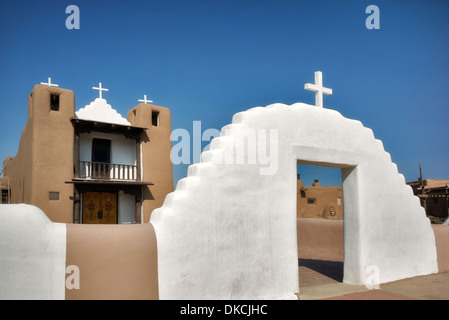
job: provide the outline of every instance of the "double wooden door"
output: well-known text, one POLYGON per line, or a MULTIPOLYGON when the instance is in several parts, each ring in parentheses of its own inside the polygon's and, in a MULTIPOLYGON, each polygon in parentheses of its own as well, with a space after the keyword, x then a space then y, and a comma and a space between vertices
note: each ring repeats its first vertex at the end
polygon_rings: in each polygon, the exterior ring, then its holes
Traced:
POLYGON ((83 194, 83 224, 117 224, 118 222, 117 197, 117 193, 101 192, 88 192, 83 194))

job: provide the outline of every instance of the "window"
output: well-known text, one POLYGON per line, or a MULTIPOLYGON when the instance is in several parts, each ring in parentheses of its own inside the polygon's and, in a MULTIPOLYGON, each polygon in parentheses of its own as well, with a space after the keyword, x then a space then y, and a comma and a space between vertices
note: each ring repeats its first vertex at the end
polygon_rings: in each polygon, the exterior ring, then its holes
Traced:
POLYGON ((91 178, 98 179, 110 179, 110 172, 111 166, 109 165, 111 160, 111 140, 94 138, 92 142, 92 163, 91 174, 91 178))
POLYGON ((94 138, 92 141, 92 162, 105 163, 110 163, 111 151, 111 140, 94 138))
POLYGON ((308 199, 307 201, 309 205, 315 205, 316 203, 316 199, 308 199))
POLYGON ((56 95, 52 94, 51 97, 50 106, 52 111, 59 111, 59 95, 56 95))
POLYGON ((159 126, 159 112, 155 111, 152 111, 152 125, 155 126, 159 126))
POLYGON ((52 201, 58 201, 59 199, 59 192, 49 192, 49 200, 52 201))
POLYGON ((8 204, 9 202, 9 197, 8 190, 6 189, 2 189, 1 192, 1 199, 0 203, 3 204, 8 204))

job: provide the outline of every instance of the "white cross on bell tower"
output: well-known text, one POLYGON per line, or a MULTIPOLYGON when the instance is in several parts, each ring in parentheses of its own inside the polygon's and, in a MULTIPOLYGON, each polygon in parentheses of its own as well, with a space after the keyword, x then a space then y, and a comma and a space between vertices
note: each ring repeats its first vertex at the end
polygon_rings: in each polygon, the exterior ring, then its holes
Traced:
POLYGON ((141 102, 145 104, 152 103, 154 102, 151 100, 147 100, 147 95, 144 95, 144 99, 142 100, 138 100, 138 102, 141 102))
POLYGON ((333 91, 332 89, 327 88, 323 87, 322 80, 322 73, 321 71, 317 71, 316 73, 315 71, 315 84, 311 84, 309 83, 305 84, 305 90, 307 90, 312 91, 316 93, 316 106, 319 107, 323 108, 323 94, 330 95, 332 95, 333 91))
POLYGON ((100 91, 99 92, 99 98, 102 99, 103 99, 102 96, 102 91, 108 92, 110 90, 103 88, 102 89, 102 84, 100 81, 99 86, 100 87, 92 87, 92 89, 100 91))
POLYGON ((51 82, 51 78, 49 76, 48 81, 48 83, 45 83, 41 82, 42 85, 46 85, 50 87, 58 87, 60 86, 56 84, 52 84, 51 82))

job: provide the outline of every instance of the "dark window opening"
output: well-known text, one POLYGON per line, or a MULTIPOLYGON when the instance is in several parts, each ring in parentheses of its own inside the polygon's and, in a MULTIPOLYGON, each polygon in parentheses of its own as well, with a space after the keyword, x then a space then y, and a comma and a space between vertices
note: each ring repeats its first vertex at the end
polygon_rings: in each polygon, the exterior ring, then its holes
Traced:
POLYGON ((92 144, 92 160, 91 177, 95 179, 110 179, 110 170, 111 166, 109 165, 111 162, 111 140, 103 139, 93 139, 92 144))
POLYGON ((52 111, 59 111, 60 103, 59 95, 53 95, 52 93, 51 97, 51 101, 50 106, 52 111))
POLYGON ((316 199, 308 199, 307 201, 309 205, 315 205, 316 203, 316 199))
POLYGON ((96 139, 94 138, 92 142, 92 162, 106 163, 110 163, 110 159, 111 141, 106 139, 96 139))
POLYGON ((9 202, 9 193, 7 189, 3 189, 2 191, 1 189, 1 201, 0 203, 4 204, 8 204, 9 202))
POLYGON ((155 126, 159 126, 159 112, 155 111, 153 111, 152 114, 152 125, 155 126))

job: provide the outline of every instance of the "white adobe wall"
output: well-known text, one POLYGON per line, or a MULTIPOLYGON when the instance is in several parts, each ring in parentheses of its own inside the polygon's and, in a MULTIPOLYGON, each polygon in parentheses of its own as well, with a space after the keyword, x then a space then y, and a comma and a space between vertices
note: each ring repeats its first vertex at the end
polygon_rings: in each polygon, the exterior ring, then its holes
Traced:
POLYGON ((124 118, 114 109, 109 105, 105 99, 97 98, 92 102, 79 110, 76 113, 77 118, 87 120, 118 124, 125 125, 130 125, 130 123, 124 118))
POLYGON ((296 232, 296 162, 342 167, 345 214, 345 259, 344 282, 358 284, 382 283, 409 277, 437 272, 436 247, 432 229, 423 209, 388 154, 380 141, 374 138, 373 132, 358 121, 347 119, 335 111, 299 103, 291 106, 276 104, 264 108, 259 107, 234 115, 232 124, 223 128, 221 136, 213 140, 209 151, 203 152, 200 163, 189 166, 188 177, 179 181, 176 190, 168 195, 163 206, 152 213, 151 222, 155 226, 158 242, 159 295, 161 299, 233 299, 296 298, 295 293, 299 292, 296 232), (225 151, 234 150, 234 155, 230 159, 237 163, 236 152, 243 145, 235 138, 261 129, 277 131, 279 142, 276 157, 276 166, 261 162, 255 164, 224 164, 223 154, 230 155, 225 151))
POLYGON ((32 206, 22 204, 18 205, 0 205, 0 300, 65 300, 66 239, 66 224, 52 223, 41 210, 32 206))

